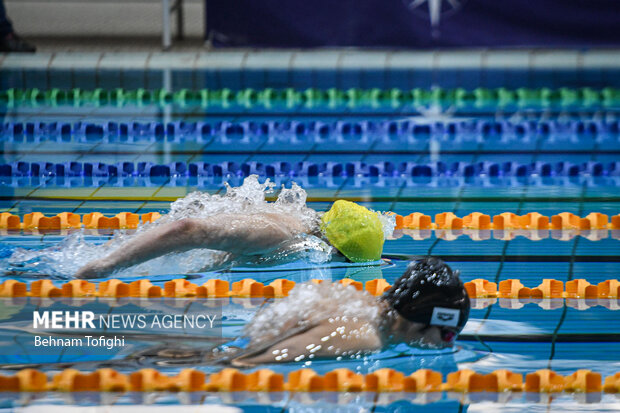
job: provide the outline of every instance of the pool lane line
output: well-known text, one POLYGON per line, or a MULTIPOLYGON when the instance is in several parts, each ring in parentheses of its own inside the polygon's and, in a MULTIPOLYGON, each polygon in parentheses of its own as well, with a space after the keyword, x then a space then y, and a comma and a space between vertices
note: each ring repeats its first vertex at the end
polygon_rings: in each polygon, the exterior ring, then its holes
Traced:
MULTIPOLYGON (((572 259, 569 263, 569 269, 567 277, 567 281, 571 281, 573 276, 574 270, 574 265, 576 257, 576 253, 579 242, 581 237, 577 237, 574 241, 573 246, 571 253, 571 257, 572 259)), ((554 331, 554 337, 557 338, 557 334, 564 322, 567 312, 567 307, 565 302, 559 322, 554 331)), ((579 214, 582 214, 584 209, 584 199, 588 189, 588 187, 585 182, 582 185, 581 195, 581 199, 579 203, 579 214)), ((555 355, 555 346, 556 340, 554 339, 551 344, 551 349, 548 364, 549 368, 551 367, 552 361, 555 355)), ((591 160, 595 160, 596 156, 596 149, 599 147, 597 142, 594 149, 591 154, 591 160)))
POLYGON ((458 341, 478 341, 478 336, 485 341, 494 342, 534 343, 554 343, 558 342, 563 343, 620 343, 620 333, 577 333, 561 334, 550 333, 546 334, 526 334, 522 335, 496 334, 459 334, 458 341))
MULTIPOLYGON (((42 182, 23 197, 21 198, 15 197, 7 200, 18 200, 14 203, 6 210, 7 213, 11 211, 18 206, 21 200, 25 199, 35 192, 46 183, 51 180, 49 176, 47 179, 43 179, 42 182)), ((44 142, 40 142, 40 143, 30 150, 31 151, 17 152, 21 155, 15 160, 17 161, 25 156, 29 155, 38 147, 44 144, 44 142)), ((3 152, 3 154, 8 154, 8 152, 3 152)))
MULTIPOLYGON (((212 144, 213 140, 203 145, 201 149, 201 152, 197 152, 190 157, 185 163, 189 163, 193 158, 199 154, 204 153, 204 151, 208 146, 212 144)), ((133 212, 137 214, 144 206, 153 201, 148 200, 144 200, 133 212)), ((170 183, 171 178, 169 178, 158 188, 159 189, 150 196, 155 196, 169 181, 170 183)), ((143 152, 138 155, 131 161, 135 162, 138 157, 144 154, 150 154, 147 152, 143 152)), ((157 144, 153 142, 153 144, 147 147, 147 150, 153 145, 157 144)), ((172 151, 167 153, 172 154, 172 151)), ((162 154, 165 154, 162 150, 162 154)))
MULTIPOLYGON (((468 149, 460 150, 445 150, 440 154, 449 155, 535 155, 539 154, 548 155, 579 155, 583 154, 583 149, 542 150, 537 153, 535 150, 499 150, 482 148, 479 150, 472 150, 468 149)), ((421 156, 428 155, 428 152, 412 149, 392 150, 372 149, 372 152, 351 149, 343 150, 321 149, 317 150, 313 148, 313 154, 338 156, 341 155, 417 155, 421 156)), ((173 149, 169 151, 160 150, 151 152, 141 152, 138 154, 157 155, 163 155, 167 154, 180 155, 244 155, 248 154, 248 150, 218 150, 210 152, 201 152, 201 150, 177 150, 173 149)), ((251 154, 254 155, 280 155, 284 156, 299 155, 308 155, 311 150, 305 149, 293 150, 289 149, 283 150, 273 150, 271 149, 251 154)), ((60 150, 58 151, 39 151, 30 153, 33 155, 71 155, 77 153, 69 150, 60 150)), ((136 151, 115 151, 105 150, 92 153, 99 155, 135 155, 136 151)), ((620 149, 613 149, 611 150, 603 150, 596 152, 601 155, 616 155, 620 154, 620 149)), ((182 142, 150 142, 146 141, 143 143, 167 143, 181 145, 185 143, 196 143, 192 141, 182 142)), ((13 150, 3 152, 8 155, 22 154, 23 152, 13 150)), ((109 144, 115 144, 115 142, 109 142, 109 144)))
MULTIPOLYGON (((445 203, 455 202, 455 197, 405 197, 398 200, 400 202, 414 203, 447 202, 445 203)), ((571 203, 578 202, 579 198, 571 197, 533 197, 525 199, 527 202, 554 203, 571 203)), ((519 198, 485 197, 476 196, 474 197, 464 197, 459 200, 463 202, 487 202, 491 203, 502 202, 518 202, 519 198)), ((392 202, 395 196, 372 196, 364 197, 344 196, 337 198, 357 202, 392 202)), ((107 197, 91 199, 98 201, 110 201, 114 202, 123 201, 151 201, 154 199, 141 197, 107 197)), ((620 203, 620 196, 612 197, 593 197, 584 199, 583 203, 600 203, 604 202, 615 203, 620 203)), ((46 196, 42 197, 28 197, 28 199, 45 201, 46 200, 81 200, 85 197, 71 196, 46 196)), ((306 203, 318 203, 333 202, 335 197, 308 197, 306 203)), ((0 200, 17 200, 26 199, 25 196, 0 196, 0 200)), ((173 202, 179 198, 167 196, 159 198, 156 201, 162 201, 173 202)), ((277 197, 272 196, 268 196, 264 199, 269 202, 277 201, 277 197)), ((70 189, 62 188, 63 192, 70 192, 70 189)))
MULTIPOLYGON (((599 262, 604 263, 620 263, 620 255, 581 255, 577 257, 573 255, 488 255, 452 255, 442 254, 433 256, 440 258, 445 261, 454 262, 482 262, 486 263, 491 262, 509 262, 558 263, 589 262, 595 263, 599 262)), ((413 256, 394 254, 388 254, 381 257, 386 258, 392 258, 402 260, 410 260, 420 256, 413 256)), ((497 275, 494 282, 499 283, 497 275)), ((573 278, 570 276, 567 282, 573 278)))
MULTIPOLYGON (((71 152, 74 154, 79 154, 79 156, 73 160, 77 161, 84 157, 84 156, 92 153, 97 147, 101 145, 101 142, 98 142, 91 146, 89 150, 84 152, 71 152)), ((44 184, 41 184, 22 199, 35 200, 39 200, 39 197, 31 197, 31 195, 41 188, 44 184)), ((49 176, 45 183, 54 178, 49 176)), ((95 191, 88 196, 89 197, 99 190, 98 187, 95 191)), ((86 201, 84 200, 82 203, 86 201)), ((43 144, 43 142, 40 143, 43 144)), ((18 199, 20 198, 15 198, 18 199)))
MULTIPOLYGON (((103 105, 98 107, 92 106, 95 112, 86 114, 92 118, 109 118, 111 114, 116 118, 126 118, 131 119, 143 116, 146 111, 151 108, 161 109, 167 107, 172 107, 171 117, 175 119, 193 119, 239 117, 247 119, 254 118, 294 117, 299 118, 360 118, 360 120, 367 118, 384 118, 388 120, 396 118, 418 118, 424 116, 420 111, 413 109, 399 111, 392 109, 383 111, 369 107, 364 111, 356 111, 352 108, 346 108, 329 111, 312 111, 312 109, 296 108, 285 111, 265 110, 260 112, 255 109, 246 109, 245 111, 221 109, 214 105, 203 106, 195 105, 184 108, 177 104, 145 104, 138 107, 143 110, 123 110, 137 108, 136 104, 123 106, 103 105), (212 109, 220 109, 216 111, 212 109)), ((584 117, 584 114, 591 117, 603 110, 615 110, 612 106, 591 108, 591 110, 565 110, 539 106, 534 108, 536 115, 544 114, 552 117, 567 116, 574 118, 584 117)), ((62 105, 55 106, 40 104, 36 108, 40 110, 36 113, 26 113, 30 116, 44 116, 48 118, 57 117, 63 119, 76 117, 76 112, 69 112, 51 111, 62 105)), ((492 118, 497 115, 497 107, 488 111, 461 111, 457 110, 452 114, 456 117, 473 118, 487 117, 492 118)), ((525 108, 517 107, 503 107, 503 112, 512 114, 521 112, 525 108)), ((36 106, 22 105, 14 105, 12 109, 30 109, 36 106)), ((79 109, 92 108, 88 105, 80 105, 79 109)), ((83 113, 77 115, 84 117, 83 113)), ((62 106, 73 106, 69 104, 62 106)), ((450 107, 446 105, 441 108, 450 107)))
MULTIPOLYGON (((255 156, 259 157, 263 155, 269 154, 269 151, 262 152, 262 148, 267 144, 267 140, 264 140, 249 157, 245 159, 244 163, 250 162, 255 156)), ((320 146, 315 141, 310 148, 306 150, 299 153, 299 154, 303 155, 301 162, 307 161, 310 157, 316 153, 316 149, 320 146)), ((286 180, 279 182, 284 185, 290 182, 294 182, 295 177, 285 176, 286 180)), ((266 201, 273 202, 278 199, 276 197, 265 197, 266 201)), ((220 155, 220 152, 216 152, 206 153, 209 155, 220 155)), ((271 179, 276 177, 261 177, 262 178, 267 178, 271 179)), ((273 154, 280 155, 277 151, 273 154)), ((292 116, 288 116, 284 118, 287 119, 292 116)), ((240 153, 244 155, 244 152, 240 153)), ((221 185, 223 186, 223 182, 221 185)), ((209 142, 212 143, 213 141, 209 142)), ((219 193, 220 191, 216 192, 219 193)))
MULTIPOLYGON (((506 254, 510 245, 511 238, 505 241, 502 250, 501 257, 495 277, 494 282, 499 285, 501 274, 503 270, 507 255, 506 254)), ((494 306, 490 305, 487 309, 478 328, 475 333, 477 340, 491 352, 493 352, 492 348, 478 335, 479 331, 483 328, 483 324, 489 319, 494 306)), ((522 188, 520 199, 517 207, 516 214, 520 215, 529 189, 529 185, 524 185, 522 188)), ((538 135, 533 157, 531 158, 532 163, 536 161, 542 144, 542 136, 538 135)))
MULTIPOLYGON (((346 197, 338 198, 340 193, 353 177, 347 176, 342 182, 337 189, 334 194, 331 200, 325 202, 333 202, 337 199, 347 199, 346 197)), ((374 140, 366 150, 362 152, 360 152, 362 155, 359 160, 361 163, 365 159, 370 155, 373 148, 377 144, 378 140, 374 140)), ((358 201, 352 201, 355 202, 370 202, 365 200, 360 200, 358 201)), ((425 147, 428 148, 428 146, 425 147)))
MULTIPOLYGON (((108 180, 98 187, 90 194, 89 194, 87 198, 83 199, 72 211, 74 213, 80 209, 86 202, 93 200, 93 196, 101 189, 110 183, 110 181, 108 180)), ((98 146, 98 145, 102 145, 100 141, 98 144, 93 147, 90 152, 85 153, 88 155, 92 154, 92 150, 98 146)), ((138 154, 134 153, 135 157, 131 160, 134 161, 142 154, 138 153, 138 154)), ((85 155, 86 154, 81 154, 76 160, 78 160, 85 155)), ((152 145, 147 146, 147 149, 154 145, 154 143, 150 144, 152 145)))
MULTIPOLYGON (((454 202, 454 206, 452 210, 452 213, 456 214, 460 206, 463 201, 463 194, 467 186, 462 185, 459 190, 455 201, 454 197, 450 197, 448 202, 454 202)), ((431 256, 434 249, 439 243, 441 240, 440 238, 436 238, 436 239, 431 245, 428 250, 427 255, 431 256)), ((478 152, 474 152, 473 158, 470 161, 471 165, 477 161, 479 154, 478 152)), ((481 149, 482 143, 478 143, 478 149, 481 149)), ((407 200, 406 200, 402 202, 412 202, 407 200)), ((442 202, 440 201, 433 201, 436 202, 442 202)), ((433 202, 432 200, 427 202, 433 202)), ((444 153, 443 151, 439 153, 444 153)))
MULTIPOLYGON (((390 205, 388 209, 390 211, 394 211, 397 203, 401 200, 402 192, 405 190, 407 182, 405 179, 399 188, 390 205)), ((420 163, 420 162, 426 154, 430 154, 431 150, 430 145, 430 139, 425 146, 426 151, 419 154, 415 161, 416 163, 420 163)), ((373 155, 377 153, 378 152, 373 152, 373 155)))

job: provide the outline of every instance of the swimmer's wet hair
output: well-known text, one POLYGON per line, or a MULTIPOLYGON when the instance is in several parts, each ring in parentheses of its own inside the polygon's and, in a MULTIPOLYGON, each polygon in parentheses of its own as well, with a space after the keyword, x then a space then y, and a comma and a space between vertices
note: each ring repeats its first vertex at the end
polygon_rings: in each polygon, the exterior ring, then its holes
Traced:
POLYGON ((411 263, 404 273, 382 297, 403 317, 410 321, 430 325, 450 327, 460 333, 468 319, 470 308, 470 300, 462 282, 459 277, 459 271, 453 271, 446 263, 439 259, 432 258, 422 258, 411 263))

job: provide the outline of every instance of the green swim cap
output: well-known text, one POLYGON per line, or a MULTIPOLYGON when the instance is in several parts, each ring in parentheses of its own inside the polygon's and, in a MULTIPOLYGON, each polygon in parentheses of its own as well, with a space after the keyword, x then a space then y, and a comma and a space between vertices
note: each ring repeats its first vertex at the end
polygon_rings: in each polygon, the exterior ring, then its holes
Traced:
POLYGON ((350 260, 354 262, 368 262, 380 259, 384 242, 384 234, 381 222, 377 214, 360 205, 344 200, 338 200, 333 205, 331 209, 321 217, 321 229, 331 244, 350 260))

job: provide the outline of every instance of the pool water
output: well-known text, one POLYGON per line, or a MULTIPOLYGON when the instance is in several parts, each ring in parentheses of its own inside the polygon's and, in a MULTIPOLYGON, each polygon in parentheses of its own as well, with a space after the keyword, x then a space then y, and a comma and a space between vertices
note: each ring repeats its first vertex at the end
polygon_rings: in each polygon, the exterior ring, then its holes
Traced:
MULTIPOLYGON (((475 211, 494 216, 508 211, 520 215, 535 211, 549 217, 566 211, 584 217, 595 211, 612 216, 619 213, 619 106, 612 102, 596 104, 528 101, 503 106, 442 99, 391 103, 329 104, 329 94, 315 104, 267 105, 234 97, 229 105, 157 101, 114 103, 108 100, 52 104, 49 98, 19 99, 4 106, 5 126, 0 137, 3 147, 1 164, 13 166, 0 180, 0 210, 21 216, 36 210, 50 216, 66 211, 81 214, 97 211, 109 216, 126 211, 134 213, 165 212, 172 201, 195 190, 223 193, 225 182, 238 186, 250 172, 288 187, 295 181, 308 192, 308 207, 325 212, 335 199, 351 199, 377 211, 391 211, 404 216, 416 211, 431 216, 450 211, 460 218, 475 211), (59 174, 56 165, 91 165, 98 173, 59 174), (135 165, 135 173, 110 173, 109 165, 135 165), (128 127, 122 134, 110 122, 128 127), (15 174, 20 161, 28 171, 15 174), (34 164, 48 172, 33 173, 34 164), (427 165, 426 169, 411 170, 416 165, 427 165)), ((620 317, 618 302, 496 299, 473 299, 469 322, 451 351, 399 348, 363 358, 264 365, 282 374, 308 366, 321 374, 342 366, 362 374, 389 367, 407 374, 424 367, 446 374, 466 367, 485 374, 502 368, 523 374, 547 368, 565 376, 585 367, 606 377, 620 371, 617 327, 620 317)), ((543 231, 540 239, 489 232, 428 230, 424 231, 397 231, 385 245, 383 262, 364 266, 337 262, 315 265, 301 261, 265 268, 241 267, 206 273, 156 275, 150 278, 155 286, 182 276, 199 285, 214 277, 232 282, 247 278, 266 284, 281 277, 298 282, 350 278, 362 282, 383 277, 391 284, 405 269, 408 257, 436 255, 460 271, 463 282, 480 278, 495 282, 516 278, 532 289, 548 277, 565 282, 582 278, 593 284, 616 278, 620 270, 618 230, 569 233, 543 231)), ((0 364, 53 363, 37 368, 56 370, 61 362, 93 369, 112 359, 120 372, 153 366, 171 373, 190 366, 212 373, 222 367, 193 360, 170 366, 153 357, 135 359, 131 355, 159 345, 198 348, 218 342, 181 331, 176 335, 145 331, 127 336, 129 348, 97 352, 69 352, 59 357, 29 352, 27 324, 34 309, 73 309, 73 302, 27 300, 16 305, 3 298, 6 309, 0 329, 0 364)), ((109 314, 131 314, 150 311, 173 312, 190 306, 220 309, 222 316, 221 335, 233 339, 263 303, 263 299, 243 298, 150 301, 137 299, 122 303, 102 298, 83 304, 109 314)), ((220 395, 214 401, 239 405, 248 411, 284 409, 366 409, 376 411, 405 411, 413 405, 406 401, 366 399, 364 395, 332 396, 306 403, 293 396, 259 402, 251 397, 238 402, 220 395)), ((68 231, 5 231, 0 239, 3 264, 16 247, 38 249, 57 245, 68 231)), ((416 408, 446 411, 493 411, 487 403, 443 396, 427 405, 413 401, 416 408)), ((506 409, 576 409, 575 399, 570 395, 542 405, 527 399, 503 405, 506 409)), ((560 87, 546 73, 530 73, 513 81, 517 87, 560 87)), ((611 395, 588 405, 588 411, 613 411, 617 404, 611 395)), ((104 91, 120 87, 132 90, 145 85, 105 78, 104 91)), ((98 243, 110 238, 110 231, 85 230, 87 240, 98 243)), ((601 89, 610 85, 600 78, 568 85, 601 89)), ((29 283, 45 275, 35 273, 15 273, 11 278, 29 283)), ((11 85, 21 90, 31 89, 11 73, 11 85)), ((266 80, 255 87, 259 91, 270 85, 266 80)), ((51 396, 38 402, 60 403, 51 396)), ((4 400, 3 407, 20 403, 4 400)), ((127 280, 145 278, 142 273, 127 280)), ((314 85, 324 89, 334 85, 314 85)))

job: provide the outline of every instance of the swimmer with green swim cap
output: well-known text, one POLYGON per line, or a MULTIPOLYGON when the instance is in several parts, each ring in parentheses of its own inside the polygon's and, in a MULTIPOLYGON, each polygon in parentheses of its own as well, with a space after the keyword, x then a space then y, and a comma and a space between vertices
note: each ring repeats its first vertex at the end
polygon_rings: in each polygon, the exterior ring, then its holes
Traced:
POLYGON ((230 257, 246 257, 245 262, 252 259, 259 260, 272 255, 277 251, 286 251, 289 245, 306 234, 314 235, 324 238, 345 257, 352 262, 371 262, 381 259, 385 235, 379 214, 353 202, 338 200, 320 219, 320 223, 304 221, 293 214, 282 213, 276 210, 263 212, 243 214, 239 213, 222 213, 201 219, 195 218, 185 218, 160 225, 141 233, 130 239, 119 248, 104 258, 90 262, 78 270, 76 278, 95 278, 107 276, 118 270, 136 265, 165 254, 183 252, 195 249, 209 249, 228 253, 230 257))
POLYGON ((381 222, 377 214, 360 205, 344 200, 338 200, 333 205, 330 210, 321 217, 321 229, 330 243, 352 262, 367 262, 380 260, 384 242, 384 233, 381 222))

